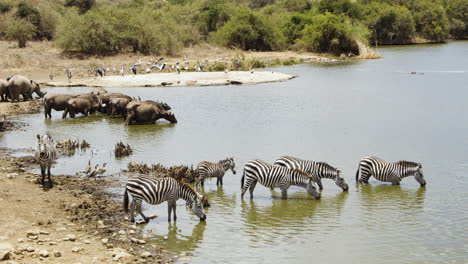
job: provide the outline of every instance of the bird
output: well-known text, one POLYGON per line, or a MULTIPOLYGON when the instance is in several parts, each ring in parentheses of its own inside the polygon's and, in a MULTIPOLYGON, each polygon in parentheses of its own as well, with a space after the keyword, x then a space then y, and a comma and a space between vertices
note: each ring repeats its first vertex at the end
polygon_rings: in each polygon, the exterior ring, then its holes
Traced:
POLYGON ((96 176, 103 176, 103 174, 107 171, 106 164, 108 163, 104 163, 103 166, 104 167, 102 167, 98 169, 97 168, 96 176))
POLYGON ((142 60, 140 57, 135 65, 136 66, 138 66, 142 64, 142 60))
POLYGON ((236 61, 236 67, 237 69, 241 67, 241 62, 238 58, 236 61))
POLYGON ((198 71, 203 71, 204 64, 200 62, 199 63, 198 71))
POLYGON ((98 169, 98 164, 96 164, 94 169, 88 176, 88 178, 94 177, 96 180, 96 177, 98 169))
POLYGON ((150 68, 146 68, 145 72, 147 73, 151 73, 151 69, 150 68))
POLYGON ((49 77, 52 82, 54 76, 53 73, 50 73, 49 77))
POLYGON ((120 71, 120 75, 123 76, 124 76, 124 71, 125 73, 124 69, 124 65, 122 65, 120 71))
POLYGON ((91 162, 89 159, 88 164, 85 170, 80 171, 80 173, 85 173, 83 174, 88 175, 91 171, 92 167, 91 166, 91 162))
POLYGON ((133 73, 135 76, 137 73, 137 69, 135 65, 133 65, 130 69, 133 73))
POLYGON ((179 62, 177 62, 176 65, 176 70, 178 73, 179 75, 181 71, 180 69, 179 62))
POLYGON ((100 75, 102 78, 104 76, 104 72, 105 70, 101 67, 100 67, 96 69, 96 75, 100 75))
MULTIPOLYGON (((70 69, 68 68, 67 67, 66 71, 69 82, 70 82, 73 75, 70 69)), ((53 74, 52 77, 53 79, 53 74)))

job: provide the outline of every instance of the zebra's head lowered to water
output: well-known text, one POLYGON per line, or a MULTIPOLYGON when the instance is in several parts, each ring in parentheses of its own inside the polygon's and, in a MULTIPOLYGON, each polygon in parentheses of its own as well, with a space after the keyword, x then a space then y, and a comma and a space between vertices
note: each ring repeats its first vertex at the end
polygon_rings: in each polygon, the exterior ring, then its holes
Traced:
POLYGON ((203 201, 203 195, 197 195, 195 199, 191 201, 187 201, 187 206, 190 207, 197 217, 199 217, 201 221, 205 221, 206 219, 206 215, 203 208, 203 204, 202 199, 203 201))
POLYGON ((225 169, 225 171, 229 170, 230 169, 234 175, 235 173, 236 175, 235 164, 233 157, 229 158, 228 158, 224 160, 220 161, 220 163, 222 163, 225 169))
POLYGON ((399 161, 398 164, 404 168, 404 172, 402 176, 414 176, 417 182, 423 187, 426 185, 426 180, 425 180, 423 175, 422 166, 420 163, 409 161, 399 161))
POLYGON ((320 199, 321 195, 320 193, 314 185, 312 180, 310 179, 307 184, 306 191, 307 189, 307 192, 315 198, 318 199, 320 199))
POLYGON ((348 185, 345 181, 343 177, 341 177, 341 171, 338 169, 336 169, 336 173, 337 173, 336 179, 335 181, 336 185, 343 189, 343 191, 347 191, 349 190, 349 186, 348 185))

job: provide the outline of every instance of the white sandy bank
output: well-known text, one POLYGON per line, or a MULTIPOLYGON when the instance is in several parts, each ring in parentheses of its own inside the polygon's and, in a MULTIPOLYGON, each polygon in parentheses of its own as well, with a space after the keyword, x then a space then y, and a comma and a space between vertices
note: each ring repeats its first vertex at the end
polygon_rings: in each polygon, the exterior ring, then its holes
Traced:
POLYGON ((230 72, 181 72, 181 74, 173 73, 159 73, 134 75, 98 77, 87 79, 79 79, 68 82, 49 82, 44 85, 48 86, 75 86, 98 87, 146 87, 169 86, 198 86, 240 84, 252 84, 270 82, 275 82, 288 80, 296 77, 295 75, 269 71, 234 71, 230 72))

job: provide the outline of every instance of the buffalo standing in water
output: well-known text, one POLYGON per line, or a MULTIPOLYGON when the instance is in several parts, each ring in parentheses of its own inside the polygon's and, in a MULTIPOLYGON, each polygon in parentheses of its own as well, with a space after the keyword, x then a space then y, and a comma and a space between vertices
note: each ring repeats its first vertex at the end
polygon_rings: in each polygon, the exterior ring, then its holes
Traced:
POLYGON ((134 121, 140 123, 155 123, 157 120, 162 118, 165 119, 171 123, 177 123, 177 119, 171 112, 164 109, 163 104, 155 102, 141 101, 133 101, 128 103, 126 107, 127 115, 126 121, 126 125, 130 125, 134 121))

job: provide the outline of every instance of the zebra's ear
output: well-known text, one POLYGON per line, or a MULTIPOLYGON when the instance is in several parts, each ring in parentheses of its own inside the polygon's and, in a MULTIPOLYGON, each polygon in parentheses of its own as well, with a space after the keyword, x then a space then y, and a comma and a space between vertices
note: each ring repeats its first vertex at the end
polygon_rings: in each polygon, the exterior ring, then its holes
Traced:
POLYGON ((421 163, 418 163, 418 168, 421 169, 422 169, 422 167, 421 163))
POLYGON ((41 135, 37 134, 37 139, 40 140, 40 136, 41 135))

